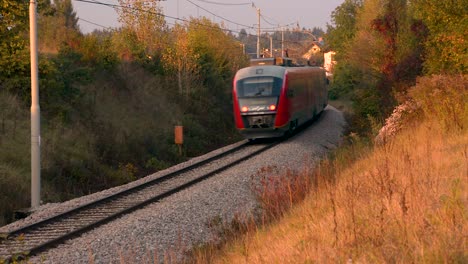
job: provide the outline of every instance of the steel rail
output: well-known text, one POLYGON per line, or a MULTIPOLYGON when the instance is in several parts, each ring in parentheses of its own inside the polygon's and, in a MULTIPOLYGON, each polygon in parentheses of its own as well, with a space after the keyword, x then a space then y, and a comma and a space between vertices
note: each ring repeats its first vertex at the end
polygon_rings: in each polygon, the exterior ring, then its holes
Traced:
MULTIPOLYGON (((244 143, 234 148, 199 162, 193 164, 162 176, 153 180, 130 188, 78 207, 24 227, 3 234, 4 239, 0 239, 0 250, 3 244, 4 251, 9 251, 6 256, 0 253, 0 263, 13 261, 23 259, 28 256, 35 255, 51 247, 96 227, 109 222, 120 216, 124 215, 141 208, 149 204, 156 202, 191 186, 240 163, 271 148, 280 142, 275 142, 264 146, 259 149, 218 168, 189 181, 149 198, 146 198, 141 201, 126 207, 118 204, 119 199, 123 200, 133 194, 137 195, 138 192, 176 177, 178 175, 203 166, 204 165, 233 153, 246 147, 249 143, 244 143), (22 243, 27 244, 27 234, 42 233, 41 229, 67 219, 72 223, 77 222, 81 220, 80 214, 85 214, 87 210, 100 209, 97 207, 111 208, 112 202, 116 202, 119 208, 124 208, 109 215, 97 217, 91 213, 93 221, 82 224, 77 223, 76 228, 69 225, 63 224, 63 228, 73 229, 64 234, 56 235, 52 235, 50 239, 37 239, 44 242, 36 243, 32 245, 25 245, 23 250, 8 250, 5 246, 8 242, 15 243, 17 239, 22 243)), ((48 229, 54 231, 57 229, 52 226, 48 229)), ((18 248, 17 242, 14 247, 18 248)), ((108 210, 112 213, 112 208, 108 210)))
POLYGON ((0 233, 0 242, 2 239, 7 239, 11 236, 21 233, 26 229, 30 229, 35 227, 65 216, 81 210, 117 197, 135 191, 136 189, 143 188, 148 185, 152 185, 156 182, 161 182, 168 179, 172 178, 177 175, 185 172, 202 166, 208 163, 221 158, 225 156, 241 149, 245 147, 249 143, 244 143, 229 150, 204 160, 195 163, 188 166, 149 181, 115 193, 109 195, 100 199, 95 200, 83 205, 79 206, 67 211, 58 214, 31 224, 5 233, 0 233))

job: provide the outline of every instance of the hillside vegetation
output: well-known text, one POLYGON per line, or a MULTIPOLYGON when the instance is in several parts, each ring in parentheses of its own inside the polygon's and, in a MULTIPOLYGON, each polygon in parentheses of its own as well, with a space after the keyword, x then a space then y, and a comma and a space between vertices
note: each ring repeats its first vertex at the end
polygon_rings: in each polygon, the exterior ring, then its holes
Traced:
POLYGON ((463 36, 468 24, 466 1, 346 0, 332 12, 332 23, 328 28, 325 38, 328 47, 337 52, 330 98, 344 108, 350 125, 342 146, 316 167, 310 167, 305 171, 296 171, 292 168, 277 181, 263 181, 263 188, 254 189, 264 214, 224 224, 221 239, 224 243, 202 245, 193 251, 187 262, 202 263, 467 263, 468 201, 468 90, 467 65, 468 44, 463 36), (347 100, 351 101, 351 109, 347 109, 347 100))

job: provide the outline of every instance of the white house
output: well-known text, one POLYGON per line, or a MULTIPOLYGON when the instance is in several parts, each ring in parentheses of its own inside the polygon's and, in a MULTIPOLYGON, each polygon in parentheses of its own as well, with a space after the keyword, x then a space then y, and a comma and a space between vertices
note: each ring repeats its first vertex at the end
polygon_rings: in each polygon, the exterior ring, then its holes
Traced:
POLYGON ((324 67, 328 74, 332 74, 335 64, 336 66, 336 60, 335 62, 334 57, 336 53, 337 52, 331 51, 324 53, 324 67))

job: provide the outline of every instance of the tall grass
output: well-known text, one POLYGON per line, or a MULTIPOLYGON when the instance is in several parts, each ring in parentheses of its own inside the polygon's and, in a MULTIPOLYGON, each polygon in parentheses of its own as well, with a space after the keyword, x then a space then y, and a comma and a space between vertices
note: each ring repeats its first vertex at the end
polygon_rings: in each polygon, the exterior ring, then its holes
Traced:
POLYGON ((433 75, 435 76, 419 78, 416 86, 410 91, 410 95, 420 104, 426 118, 426 119, 437 122, 441 125, 443 129, 454 129, 466 131, 468 120, 468 75, 433 75))
MULTIPOLYGON (((267 180, 259 191, 259 201, 271 216, 278 220, 275 224, 259 227, 255 232, 251 230, 244 235, 233 236, 233 241, 218 251, 211 251, 208 255, 199 253, 193 262, 200 263, 206 260, 215 263, 337 263, 468 263, 467 240, 468 168, 467 99, 467 82, 464 76, 435 76, 420 79, 411 92, 412 97, 421 107, 419 114, 395 136, 370 149, 361 139, 351 136, 352 144, 335 152, 329 160, 324 161, 314 170, 304 172, 302 184, 302 189, 310 189, 304 200, 289 206, 288 196, 282 190, 287 190, 292 183, 276 181, 272 186, 267 180)), ((266 169, 266 173, 275 174, 274 170, 266 169)), ((291 178, 286 174, 285 179, 291 178)))

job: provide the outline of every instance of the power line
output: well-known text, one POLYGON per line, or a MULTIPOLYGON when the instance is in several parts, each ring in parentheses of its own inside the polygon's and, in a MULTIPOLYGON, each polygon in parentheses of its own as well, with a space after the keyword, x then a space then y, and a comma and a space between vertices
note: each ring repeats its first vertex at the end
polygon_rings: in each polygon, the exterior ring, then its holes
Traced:
POLYGON ((260 15, 263 21, 270 25, 274 26, 278 25, 278 23, 276 24, 271 23, 265 18, 271 19, 263 15, 260 15))
MULTIPOLYGON (((163 17, 172 19, 180 21, 188 22, 188 20, 184 19, 178 18, 160 13, 152 12, 147 10, 143 10, 138 8, 127 6, 123 6, 115 4, 101 2, 96 0, 73 0, 75 1, 93 4, 96 4, 111 7, 115 9, 122 9, 120 10, 127 9, 146 12, 147 12, 158 15, 163 17)), ((202 9, 207 12, 221 19, 239 26, 244 27, 244 29, 255 29, 255 27, 238 23, 234 21, 227 19, 216 14, 196 4, 189 0, 186 0, 197 7, 202 9)), ((283 26, 275 26, 277 27, 261 28, 262 31, 269 30, 273 30, 281 28, 283 26)), ((239 33, 238 31, 230 30, 225 30, 227 31, 239 33)), ((285 25, 287 26, 293 24, 292 22, 291 24, 285 25)), ((163 0, 158 0, 161 1, 165 1, 163 0)))
POLYGON ((292 22, 288 24, 283 25, 273 24, 266 20, 265 18, 267 18, 262 15, 259 17, 261 17, 263 21, 270 25, 274 26, 276 27, 266 28, 262 28, 261 27, 262 31, 268 30, 266 29, 271 30, 279 29, 290 26, 295 24, 297 22, 292 22))
POLYGON ((279 25, 280 23, 274 19, 271 18, 266 16, 263 14, 261 14, 261 17, 263 21, 272 26, 276 26, 275 29, 281 28, 283 27, 287 27, 296 23, 297 22, 293 22, 283 25, 279 25), (267 20, 273 20, 277 23, 275 24, 267 20))
MULTIPOLYGON (((100 2, 96 0, 74 0, 74 1, 86 3, 106 6, 112 8, 116 8, 120 9, 125 12, 129 12, 124 10, 128 9, 137 11, 145 12, 180 21, 190 23, 204 27, 208 28, 217 29, 227 32, 232 33, 236 33, 238 34, 242 32, 234 30, 229 29, 225 29, 218 26, 213 26, 195 22, 194 21, 190 21, 185 19, 177 18, 160 13, 133 7, 125 6, 118 5, 114 4, 100 2)), ((290 41, 286 40, 283 42, 288 43, 301 43, 298 41, 290 41)), ((264 36, 260 36, 260 38, 267 39, 269 40, 269 37, 264 36)), ((276 41, 282 41, 279 39, 272 39, 276 41)), ((252 34, 248 34, 252 36, 256 36, 258 35, 252 34)), ((253 27, 247 27, 250 29, 253 27)))
MULTIPOLYGON (((125 10, 126 9, 137 11, 146 12, 151 14, 158 15, 163 17, 172 19, 185 22, 191 22, 189 20, 174 17, 160 13, 133 7, 129 6, 125 6, 107 3, 100 2, 96 0, 74 0, 74 1, 92 4, 101 5, 117 9, 125 10)), ((214 28, 216 27, 211 26, 203 25, 208 27, 214 28)), ((197 24, 204 25, 199 23, 197 24)))
MULTIPOLYGON (((212 15, 217 17, 221 19, 239 26, 242 26, 251 29, 255 29, 254 27, 246 25, 241 24, 230 20, 216 14, 196 4, 189 0, 185 0, 188 2, 199 8, 200 8, 205 11, 212 15)), ((261 28, 259 29, 263 31, 266 30, 278 29, 282 27, 268 23, 271 25, 276 26, 274 27, 265 28, 261 28)), ((252 1, 252 6, 255 6, 252 1)), ((199 0, 196 1, 200 1, 204 2, 205 1, 199 0)), ((293 24, 292 22, 291 24, 293 24)), ((289 23, 288 25, 290 25, 289 23)))
POLYGON ((202 0, 196 0, 198 1, 210 4, 220 5, 229 6, 234 6, 238 5, 236 6, 243 5, 252 5, 253 3, 254 2, 240 3, 222 3, 210 1, 202 0))
POLYGON ((188 2, 205 11, 211 14, 212 15, 217 17, 221 19, 234 24, 237 25, 253 29, 254 27, 238 23, 233 21, 220 16, 200 6, 196 4, 189 0, 185 0, 188 2))
POLYGON ((88 20, 78 17, 78 19, 82 21, 96 26, 107 29, 112 29, 112 27, 110 27, 104 26, 88 20))
MULTIPOLYGON (((193 23, 202 26, 215 29, 220 29, 224 31, 239 33, 241 33, 233 30, 232 30, 203 24, 190 21, 186 19, 178 18, 163 14, 164 13, 155 12, 148 10, 146 10, 129 6, 124 6, 115 4, 107 3, 100 2, 96 0, 73 0, 79 2, 80 2, 105 6, 116 9, 120 9, 124 12, 130 12, 125 10, 130 10, 144 12, 172 19, 178 21, 193 23)), ((168 23, 166 20, 166 23, 170 24, 172 23, 168 23)))

